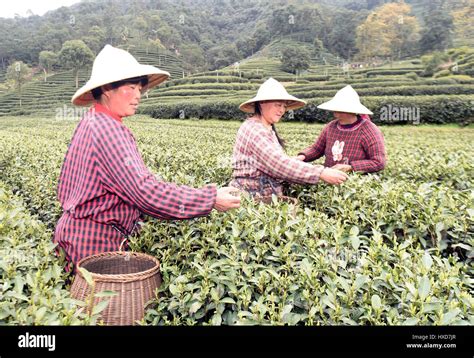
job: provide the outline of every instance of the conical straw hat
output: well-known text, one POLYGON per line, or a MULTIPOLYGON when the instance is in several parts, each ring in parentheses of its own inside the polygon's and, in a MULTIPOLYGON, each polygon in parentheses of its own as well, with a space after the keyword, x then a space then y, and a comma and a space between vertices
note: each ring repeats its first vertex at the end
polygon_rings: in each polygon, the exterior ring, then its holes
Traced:
POLYGON ((87 83, 77 91, 72 98, 72 104, 80 106, 86 106, 95 102, 91 91, 100 86, 130 78, 144 76, 148 76, 148 85, 144 86, 144 90, 150 89, 164 81, 171 75, 167 72, 150 65, 142 65, 127 51, 107 45, 100 52, 95 59, 93 65, 91 76, 87 83))

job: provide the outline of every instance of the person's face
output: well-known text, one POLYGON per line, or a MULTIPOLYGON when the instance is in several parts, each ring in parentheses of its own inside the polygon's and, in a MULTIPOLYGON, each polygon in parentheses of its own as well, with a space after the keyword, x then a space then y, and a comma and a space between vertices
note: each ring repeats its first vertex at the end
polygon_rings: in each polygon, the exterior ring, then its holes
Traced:
POLYGON ((137 109, 141 96, 142 85, 129 83, 114 89, 105 89, 104 94, 107 98, 107 104, 109 109, 121 117, 125 117, 129 116, 134 115, 137 109))
POLYGON ((287 101, 261 101, 260 104, 261 113, 263 118, 267 124, 273 124, 278 122, 285 113, 287 108, 287 101))
POLYGON ((338 120, 342 122, 350 122, 354 120, 355 117, 356 119, 356 114, 352 113, 340 112, 334 112, 334 117, 338 120))

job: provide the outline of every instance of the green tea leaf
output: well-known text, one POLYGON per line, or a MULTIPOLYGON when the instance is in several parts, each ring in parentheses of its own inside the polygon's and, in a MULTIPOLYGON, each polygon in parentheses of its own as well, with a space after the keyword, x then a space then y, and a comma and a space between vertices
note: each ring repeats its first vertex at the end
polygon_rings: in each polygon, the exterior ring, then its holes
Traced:
POLYGON ((353 247, 355 251, 356 250, 358 249, 360 245, 360 241, 359 237, 355 236, 353 237, 351 237, 351 241, 352 247, 353 247))
POLYGON ((423 300, 430 294, 431 288, 431 284, 429 278, 425 275, 420 279, 419 284, 418 292, 421 299, 423 300))
POLYGON ((441 325, 447 325, 451 324, 461 311, 459 308, 456 308, 444 314, 441 321, 441 325))
POLYGON ((350 232, 350 236, 353 237, 358 236, 359 234, 359 227, 354 225, 354 226, 351 227, 350 232))
POLYGON ((41 322, 47 310, 47 308, 45 307, 40 307, 36 312, 35 317, 37 322, 41 322))
POLYGON ((192 314, 196 313, 201 307, 202 307, 203 303, 198 301, 196 301, 192 303, 189 309, 189 313, 192 314))
POLYGON ((372 306, 375 310, 379 310, 381 307, 382 306, 380 297, 377 295, 373 295, 371 299, 371 302, 372 306))
POLYGON ((215 326, 220 326, 222 323, 222 316, 219 314, 214 314, 211 320, 211 324, 215 326))
POLYGON ((94 282, 92 275, 89 271, 82 267, 79 267, 78 269, 81 273, 84 278, 88 284, 89 286, 93 286, 94 282))
POLYGON ((220 302, 221 303, 223 303, 236 304, 235 300, 233 298, 229 297, 225 297, 221 299, 220 302))
POLYGON ((401 324, 407 326, 411 326, 416 325, 419 321, 419 319, 415 317, 412 317, 407 319, 401 324))
POLYGON ((454 244, 453 243, 452 248, 456 248, 459 247, 468 251, 472 250, 472 247, 464 243, 456 243, 458 244, 454 244))
POLYGON ((425 252, 422 259, 423 266, 428 270, 432 267, 433 261, 429 253, 427 252, 425 252))
POLYGON ((412 295, 414 298, 417 294, 417 291, 415 287, 412 283, 408 282, 405 283, 409 291, 412 295))
POLYGON ((287 313, 282 317, 282 321, 287 324, 293 326, 297 325, 300 321, 301 319, 301 315, 299 314, 293 313, 289 312, 291 313, 287 313))
POLYGON ((358 291, 363 285, 369 281, 369 280, 368 276, 364 275, 359 275, 354 282, 353 287, 354 285, 354 291, 358 291))
POLYGON ((99 298, 106 297, 110 297, 117 296, 119 293, 115 291, 105 290, 95 294, 94 296, 99 298))
POLYGON ((96 315, 100 313, 108 306, 109 302, 109 300, 104 300, 95 305, 92 311, 92 315, 96 315))

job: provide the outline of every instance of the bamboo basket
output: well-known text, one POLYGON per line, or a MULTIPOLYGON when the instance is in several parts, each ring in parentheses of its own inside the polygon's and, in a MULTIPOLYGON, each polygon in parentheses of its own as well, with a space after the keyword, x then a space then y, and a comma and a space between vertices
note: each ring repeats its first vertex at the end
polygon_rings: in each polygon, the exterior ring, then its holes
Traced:
POLYGON ((82 267, 91 273, 94 283, 93 288, 88 284, 79 269, 71 287, 71 296, 76 299, 84 301, 92 294, 99 293, 106 290, 119 293, 112 297, 102 298, 94 297, 94 306, 104 299, 109 299, 109 305, 100 313, 105 325, 132 325, 143 318, 147 302, 156 297, 156 289, 161 285, 161 277, 159 271, 160 265, 157 259, 147 254, 118 251, 106 252, 86 257, 79 261, 78 268, 82 267))

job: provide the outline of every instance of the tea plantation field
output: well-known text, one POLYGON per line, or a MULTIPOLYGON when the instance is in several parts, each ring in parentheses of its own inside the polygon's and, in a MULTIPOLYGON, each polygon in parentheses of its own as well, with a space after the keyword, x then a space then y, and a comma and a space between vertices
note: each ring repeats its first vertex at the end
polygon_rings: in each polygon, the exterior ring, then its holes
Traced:
MULTIPOLYGON (((156 256, 160 261, 163 280, 158 297, 151 306, 141 324, 150 325, 238 325, 242 324, 303 325, 474 325, 473 297, 474 195, 474 127, 406 125, 381 127, 385 137, 389 161, 384 173, 370 175, 350 174, 349 180, 338 188, 321 183, 315 186, 292 186, 288 192, 301 201, 296 208, 286 203, 256 204, 244 197, 241 208, 227 213, 213 212, 209 217, 186 221, 166 222, 150 218, 143 224, 142 235, 131 240, 131 249, 156 256)), ((83 303, 71 299, 67 274, 63 270, 63 262, 53 255, 52 233, 61 211, 54 195, 62 162, 77 121, 7 116, 0 118, 0 324, 19 325, 98 324, 98 316, 84 314, 83 303)), ((152 171, 169 181, 195 186, 211 183, 226 184, 231 178, 231 154, 239 121, 158 120, 145 116, 136 116, 125 121, 134 133, 145 162, 152 171)), ((323 128, 321 124, 281 123, 278 128, 288 144, 288 154, 293 155, 311 143, 323 128)))

